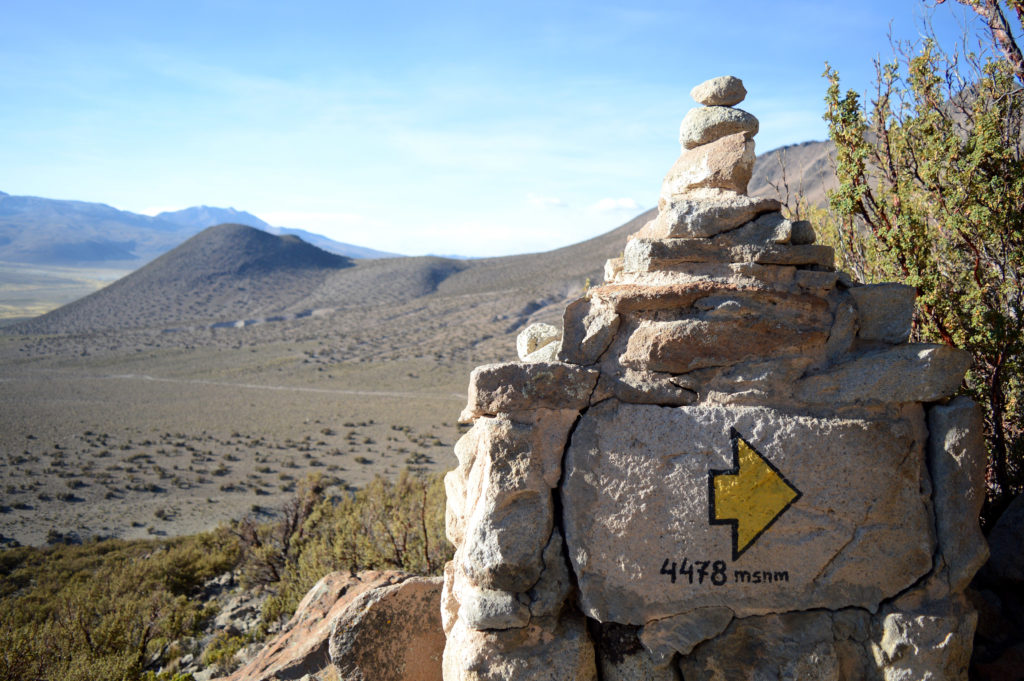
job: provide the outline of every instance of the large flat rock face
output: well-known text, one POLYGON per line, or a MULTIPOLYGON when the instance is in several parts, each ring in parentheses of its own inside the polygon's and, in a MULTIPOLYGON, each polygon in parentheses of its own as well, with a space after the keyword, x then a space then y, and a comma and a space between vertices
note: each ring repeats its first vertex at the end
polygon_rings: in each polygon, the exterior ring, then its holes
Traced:
POLYGON ((581 605, 586 615, 602 621, 638 624, 711 606, 728 607, 738 616, 823 608, 863 607, 874 611, 882 599, 899 593, 931 569, 935 543, 930 514, 930 483, 924 461, 924 415, 919 407, 873 419, 812 417, 761 407, 631 405, 609 399, 584 413, 569 446, 562 495, 568 551, 579 582, 581 605))

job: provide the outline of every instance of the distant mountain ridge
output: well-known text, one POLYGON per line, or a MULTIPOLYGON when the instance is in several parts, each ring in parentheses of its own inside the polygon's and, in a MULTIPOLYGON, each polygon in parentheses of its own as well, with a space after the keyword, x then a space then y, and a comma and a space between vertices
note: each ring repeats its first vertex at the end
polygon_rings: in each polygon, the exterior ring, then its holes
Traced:
POLYGON ((266 231, 271 226, 261 219, 245 211, 239 211, 233 208, 221 208, 203 205, 186 208, 176 211, 167 211, 159 213, 156 218, 184 226, 202 229, 219 224, 243 224, 266 231))
MULTIPOLYGON (((159 304, 147 302, 137 296, 122 299, 124 314, 140 327, 158 328, 173 322, 204 324, 209 319, 260 317, 273 308, 273 315, 301 313, 309 309, 334 310, 359 305, 364 311, 352 319, 370 320, 379 317, 382 323, 402 319, 394 306, 426 304, 409 315, 417 317, 444 301, 445 314, 430 312, 426 324, 446 324, 448 318, 465 314, 464 306, 478 304, 493 310, 490 323, 480 326, 470 318, 463 319, 468 329, 476 326, 482 335, 502 335, 530 320, 557 321, 562 303, 589 282, 601 281, 604 261, 621 252, 627 234, 637 231, 655 212, 649 211, 613 231, 578 244, 544 253, 464 260, 451 257, 414 257, 360 260, 356 267, 322 269, 303 273, 293 291, 301 297, 290 296, 292 279, 275 274, 280 292, 263 287, 264 297, 226 295, 225 291, 215 292, 212 305, 207 305, 201 293, 205 282, 192 279, 193 289, 173 288, 180 293, 180 301, 158 294, 159 304), (177 311, 173 320, 161 306, 177 311), (505 312, 492 307, 501 298, 505 312)), ((826 188, 836 182, 831 167, 832 145, 825 142, 810 142, 770 151, 757 158, 749 188, 750 195, 786 198, 786 185, 792 201, 798 193, 815 206, 824 204, 826 188)), ((172 238, 197 229, 194 225, 220 219, 249 222, 267 229, 265 221, 242 211, 201 206, 152 217, 134 216, 163 227, 172 238)), ((112 317, 104 310, 89 321, 82 307, 72 316, 50 316, 46 324, 35 327, 40 332, 61 333, 106 327, 112 317)), ((61 209, 86 207, 107 214, 119 212, 105 205, 56 202, 61 209)), ((238 272, 241 281, 234 285, 246 291, 255 290, 251 274, 238 272)), ((224 269, 217 269, 219 286, 230 287, 224 269)), ((247 263, 248 252, 224 255, 225 266, 232 256, 247 263)), ((89 247, 109 251, 115 246, 110 240, 89 247)), ((365 331, 348 329, 345 344, 365 331)), ((131 252, 131 241, 121 246, 123 252, 131 252)), ((190 262, 179 260, 186 273, 190 262)), ((4 216, 0 202, 0 225, 4 216)), ((154 270, 146 270, 150 281, 154 270)))
POLYGON ((191 234, 179 224, 152 217, 119 210, 105 204, 68 200, 58 200, 27 196, 13 196, 0 191, 0 261, 57 265, 122 263, 129 266, 150 259, 172 248, 191 234))
POLYGON ((134 269, 168 251, 207 227, 225 223, 245 224, 275 235, 293 234, 326 251, 347 257, 358 258, 402 257, 395 254, 339 242, 301 230, 272 226, 252 214, 234 209, 200 206, 148 216, 120 210, 105 204, 27 196, 14 196, 0 191, 0 261, 6 262, 56 266, 108 266, 134 269))
MULTIPOLYGON (((325 354, 362 362, 432 355, 440 361, 490 362, 507 360, 517 332, 530 322, 560 323, 565 303, 602 278, 605 260, 620 255, 628 237, 656 215, 654 208, 613 230, 589 240, 547 252, 465 260, 429 256, 349 261, 351 266, 326 261, 323 267, 300 270, 284 267, 279 255, 266 260, 256 254, 274 239, 272 253, 297 237, 273 237, 252 228, 213 228, 122 280, 53 312, 6 328, 15 333, 80 335, 96 346, 122 344, 125 332, 134 329, 145 347, 209 344, 260 337, 287 341, 316 339, 325 354), (179 268, 188 273, 180 282, 174 276, 179 268)), ((768 152, 758 159, 748 192, 762 196, 777 196, 774 186, 802 187, 809 196, 824 196, 823 183, 835 180, 821 170, 828 167, 829 143, 816 142, 768 152)))
MULTIPOLYGON (((13 196, 0 191, 0 262, 66 266, 111 266, 131 270, 168 251, 207 227, 225 223, 244 224, 276 235, 293 234, 325 251, 357 259, 393 258, 401 255, 335 241, 304 230, 273 226, 251 213, 230 208, 199 206, 161 213, 154 217, 122 211, 105 204, 24 196, 13 196)), ((825 190, 835 185, 831 159, 835 154, 830 142, 805 142, 769 151, 758 157, 750 185, 751 195, 773 195, 789 190, 791 199, 798 194, 813 205, 825 205, 825 190)), ((455 255, 444 255, 445 259, 462 259, 455 255)))

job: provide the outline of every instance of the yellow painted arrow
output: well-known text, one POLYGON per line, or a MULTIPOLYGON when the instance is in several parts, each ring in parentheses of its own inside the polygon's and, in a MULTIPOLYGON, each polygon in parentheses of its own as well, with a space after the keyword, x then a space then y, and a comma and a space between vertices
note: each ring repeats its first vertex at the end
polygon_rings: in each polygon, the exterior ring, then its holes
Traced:
POLYGON ((758 452, 733 429, 731 435, 734 458, 734 469, 710 472, 709 477, 710 524, 730 524, 733 529, 733 560, 737 560, 802 494, 764 457, 758 452))

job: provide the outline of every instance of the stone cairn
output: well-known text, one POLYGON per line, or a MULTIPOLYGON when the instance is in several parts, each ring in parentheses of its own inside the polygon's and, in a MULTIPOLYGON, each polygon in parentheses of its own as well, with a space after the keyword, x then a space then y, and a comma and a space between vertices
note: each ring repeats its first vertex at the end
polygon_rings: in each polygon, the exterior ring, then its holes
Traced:
POLYGON ((785 219, 776 200, 746 196, 759 121, 736 106, 747 94, 740 80, 724 76, 701 84, 690 93, 699 104, 681 122, 682 153, 663 181, 657 217, 629 238, 622 257, 607 262, 604 283, 566 307, 562 331, 545 324, 528 328, 519 338, 520 361, 475 368, 462 421, 474 424, 455 446, 459 467, 447 475, 447 534, 458 550, 446 568, 442 604, 445 681, 629 679, 966 679, 976 616, 963 591, 988 554, 976 520, 983 497, 984 450, 980 412, 969 399, 954 396, 970 363, 969 355, 947 346, 909 343, 915 290, 898 284, 859 285, 835 270, 831 248, 817 244, 810 223, 785 219))

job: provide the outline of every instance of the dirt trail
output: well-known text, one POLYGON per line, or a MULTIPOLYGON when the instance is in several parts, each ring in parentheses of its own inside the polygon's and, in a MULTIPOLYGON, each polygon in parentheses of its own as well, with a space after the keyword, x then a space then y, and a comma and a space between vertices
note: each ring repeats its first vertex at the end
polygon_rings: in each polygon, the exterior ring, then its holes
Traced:
POLYGON ((140 380, 184 384, 201 385, 262 390, 287 391, 312 393, 365 396, 404 397, 424 399, 464 399, 466 395, 455 393, 436 393, 339 389, 296 386, 266 385, 197 379, 182 379, 152 376, 147 374, 109 374, 88 376, 92 378, 119 380, 140 380))

